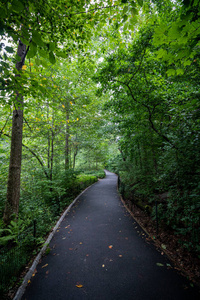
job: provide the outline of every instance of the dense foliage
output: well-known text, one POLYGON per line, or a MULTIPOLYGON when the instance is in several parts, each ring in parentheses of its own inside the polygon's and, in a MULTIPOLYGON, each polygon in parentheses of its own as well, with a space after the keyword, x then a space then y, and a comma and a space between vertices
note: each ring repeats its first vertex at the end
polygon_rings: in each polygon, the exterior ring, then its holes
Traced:
POLYGON ((104 176, 103 167, 118 173, 120 177, 120 189, 125 199, 137 204, 155 218, 155 200, 158 205, 158 216, 160 225, 173 229, 179 236, 182 245, 199 256, 200 220, 200 186, 199 182, 200 170, 200 138, 199 134, 200 118, 199 90, 200 46, 200 5, 198 0, 129 1, 125 0, 95 1, 14 0, 10 1, 3 0, 0 4, 0 12, 3 17, 0 22, 0 69, 2 75, 0 79, 0 164, 0 244, 3 262, 10 257, 8 253, 15 248, 13 265, 19 270, 21 266, 18 258, 23 255, 25 264, 31 252, 43 243, 45 236, 64 209, 82 189, 104 176), (22 156, 18 155, 15 168, 14 145, 22 149, 22 156), (14 191, 17 186, 17 196, 14 201, 7 191, 14 191), (19 123, 15 122, 17 118, 21 121, 20 135, 16 136, 19 123), (18 179, 11 173, 16 167, 18 179))
MULTIPOLYGON (((120 174, 124 196, 150 212, 155 216, 155 199, 158 203, 159 219, 165 227, 173 228, 180 236, 185 247, 198 253, 200 249, 199 245, 200 205, 199 199, 200 189, 199 181, 200 169, 200 150, 199 128, 200 120, 199 89, 199 49, 198 42, 200 34, 199 29, 199 19, 196 15, 199 10, 199 4, 187 7, 165 1, 165 9, 175 9, 167 15, 160 6, 160 14, 156 11, 157 16, 147 17, 133 37, 128 31, 126 39, 126 47, 120 46, 107 56, 95 76, 95 80, 101 83, 99 90, 100 95, 110 91, 110 100, 106 103, 106 108, 110 115, 116 131, 116 136, 121 154, 121 159, 117 158, 113 161, 114 170, 120 174), (190 26, 196 34, 192 36, 189 30, 190 26)), ((112 160, 108 165, 112 167, 112 160)))

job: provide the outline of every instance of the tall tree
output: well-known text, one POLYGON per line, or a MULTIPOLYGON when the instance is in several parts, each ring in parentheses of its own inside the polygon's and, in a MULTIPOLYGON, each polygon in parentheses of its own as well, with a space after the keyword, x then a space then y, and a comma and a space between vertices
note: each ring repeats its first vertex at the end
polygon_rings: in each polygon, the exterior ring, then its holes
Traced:
MULTIPOLYGON (((16 93, 15 110, 13 111, 12 126, 11 150, 10 155, 10 159, 8 179, 7 190, 7 199, 3 218, 5 223, 9 223, 11 217, 13 213, 18 215, 19 206, 20 188, 21 161, 22 153, 22 142, 23 120, 23 96, 19 90, 17 90, 16 93)), ((19 73, 22 69, 24 64, 26 53, 26 46, 19 39, 17 54, 20 59, 16 64, 16 68, 19 73)), ((17 76, 21 76, 18 73, 17 76)))
MULTIPOLYGON (((8 187, 7 200, 4 215, 4 222, 9 224, 12 214, 18 215, 18 210, 20 191, 20 176, 21 164, 22 142, 23 114, 23 97, 24 91, 22 87, 23 75, 21 71, 25 61, 26 56, 30 58, 34 57, 37 53, 42 56, 48 54, 51 63, 55 63, 55 56, 54 51, 57 55, 66 57, 68 55, 60 48, 59 43, 68 40, 67 46, 65 46, 65 51, 70 51, 79 45, 79 40, 83 41, 88 38, 89 33, 88 30, 83 28, 87 21, 87 17, 82 17, 86 12, 86 7, 91 1, 76 1, 76 6, 74 6, 74 1, 68 2, 61 0, 58 2, 51 0, 46 1, 42 0, 33 1, 16 0, 1 2, 0 9, 2 17, 1 22, 1 35, 10 37, 15 44, 19 40, 17 55, 16 73, 16 77, 11 76, 12 79, 8 86, 11 92, 14 86, 17 82, 17 86, 14 92, 18 95, 15 100, 13 97, 14 104, 16 108, 13 115, 13 122, 11 144, 12 142, 10 161, 8 187)), ((4 63, 4 73, 9 80, 10 74, 6 72, 4 63)), ((6 47, 8 51, 11 52, 10 48, 6 47)), ((4 86, 6 81, 4 80, 4 86)))

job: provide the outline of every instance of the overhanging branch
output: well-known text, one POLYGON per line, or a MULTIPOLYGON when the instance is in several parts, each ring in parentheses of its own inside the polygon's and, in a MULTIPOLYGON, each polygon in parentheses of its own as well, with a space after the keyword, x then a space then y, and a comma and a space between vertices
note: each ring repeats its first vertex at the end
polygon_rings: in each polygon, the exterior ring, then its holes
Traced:
MULTIPOLYGON (((38 161, 41 166, 44 173, 47 179, 49 180, 49 176, 46 170, 45 171, 45 167, 42 161, 38 155, 31 149, 29 147, 22 143, 22 146, 28 150, 38 161)), ((11 138, 8 134, 4 134, 3 132, 3 135, 8 136, 6 137, 11 138)))

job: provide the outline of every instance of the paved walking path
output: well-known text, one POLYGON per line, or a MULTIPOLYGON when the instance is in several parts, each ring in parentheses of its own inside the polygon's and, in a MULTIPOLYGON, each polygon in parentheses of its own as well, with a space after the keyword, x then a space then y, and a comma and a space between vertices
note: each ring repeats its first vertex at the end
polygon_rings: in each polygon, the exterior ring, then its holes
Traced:
POLYGON ((147 243, 145 234, 123 206, 117 192, 117 175, 106 171, 107 176, 89 188, 79 199, 66 216, 50 244, 51 252, 44 257, 38 265, 36 274, 32 277, 31 282, 27 287, 22 299, 31 300, 123 300, 169 300, 200 299, 195 289, 190 287, 185 279, 177 274, 173 268, 169 268, 170 262, 159 252, 155 248, 153 244, 147 243))

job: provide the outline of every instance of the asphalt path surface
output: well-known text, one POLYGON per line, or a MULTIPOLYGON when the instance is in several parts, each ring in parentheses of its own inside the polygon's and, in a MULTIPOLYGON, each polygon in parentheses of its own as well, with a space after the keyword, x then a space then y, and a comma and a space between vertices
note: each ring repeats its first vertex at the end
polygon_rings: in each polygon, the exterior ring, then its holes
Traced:
POLYGON ((155 248, 154 244, 147 241, 147 236, 126 210, 121 201, 117 191, 117 175, 106 171, 106 178, 99 181, 84 192, 66 216, 50 243, 50 253, 42 258, 35 273, 26 289, 22 299, 31 300, 80 300, 84 299, 93 300, 131 300, 169 300, 200 299, 197 289, 191 287, 186 279, 177 273, 172 264, 162 253, 155 248))

